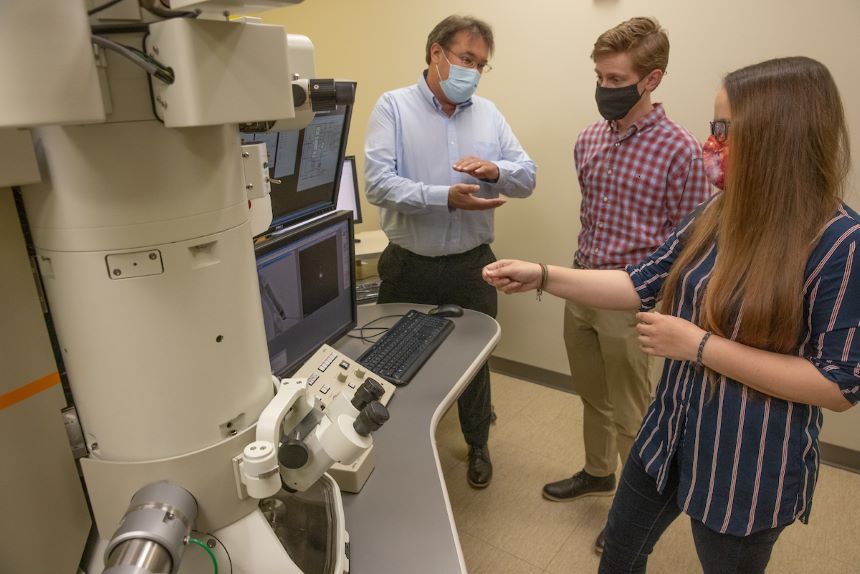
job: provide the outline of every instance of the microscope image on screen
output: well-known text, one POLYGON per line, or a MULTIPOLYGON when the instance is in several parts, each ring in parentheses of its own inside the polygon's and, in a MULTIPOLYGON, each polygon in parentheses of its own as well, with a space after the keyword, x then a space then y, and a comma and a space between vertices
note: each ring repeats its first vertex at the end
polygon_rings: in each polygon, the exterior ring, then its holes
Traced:
POLYGON ((333 236, 299 252, 299 260, 302 300, 302 309, 303 317, 307 317, 338 297, 340 291, 339 286, 340 280, 338 272, 339 266, 337 237, 333 236))
POLYGON ((266 310, 264 313, 264 324, 267 336, 273 337, 285 332, 291 326, 297 322, 298 318, 298 313, 292 315, 288 314, 287 309, 289 302, 281 299, 267 277, 260 275, 260 287, 262 304, 266 310))
POLYGON ((288 230, 257 248, 257 265, 264 324, 272 372, 279 377, 288 376, 321 345, 335 340, 356 325, 352 262, 353 232, 349 212, 340 211, 288 230))

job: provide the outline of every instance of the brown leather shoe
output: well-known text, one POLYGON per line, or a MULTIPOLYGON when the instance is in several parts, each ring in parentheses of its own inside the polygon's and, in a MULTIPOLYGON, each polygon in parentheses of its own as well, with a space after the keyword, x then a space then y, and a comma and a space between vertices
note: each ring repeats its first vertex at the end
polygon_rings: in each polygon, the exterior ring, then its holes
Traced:
POLYGON ((470 446, 468 458, 469 462, 467 476, 467 480, 470 486, 477 489, 485 488, 489 483, 492 477, 493 469, 487 445, 481 446, 470 446))

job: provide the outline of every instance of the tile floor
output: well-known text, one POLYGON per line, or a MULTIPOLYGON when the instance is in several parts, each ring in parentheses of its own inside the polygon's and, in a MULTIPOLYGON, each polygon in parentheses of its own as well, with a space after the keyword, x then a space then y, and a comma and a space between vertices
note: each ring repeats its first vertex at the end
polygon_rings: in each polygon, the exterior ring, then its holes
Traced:
MULTIPOLYGON (((554 503, 541 498, 542 484, 566 477, 582 467, 584 460, 581 432, 582 407, 578 398, 574 395, 493 373, 493 400, 499 420, 491 432, 490 449, 494 466, 494 480, 488 489, 477 491, 466 485, 466 448, 460 433, 455 407, 440 420, 437 436, 439 453, 469 574, 563 574, 597 571, 598 557, 593 551, 593 542, 603 526, 612 498, 591 498, 565 503, 554 503)), ((860 475, 822 465, 811 525, 794 524, 783 533, 775 548, 768 573, 860 573, 860 475)), ((649 562, 648 573, 701 573, 696 557, 688 521, 681 517, 663 535, 649 562)))

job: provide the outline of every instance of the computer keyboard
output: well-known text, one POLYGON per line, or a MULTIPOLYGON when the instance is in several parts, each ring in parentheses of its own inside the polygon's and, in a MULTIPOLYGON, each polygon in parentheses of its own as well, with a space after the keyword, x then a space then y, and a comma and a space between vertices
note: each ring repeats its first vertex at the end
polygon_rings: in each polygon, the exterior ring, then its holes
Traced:
POLYGON ((375 343, 357 359, 358 363, 396 385, 406 385, 418 370, 441 344, 454 328, 454 323, 449 319, 428 315, 411 309, 407 314, 402 317, 375 343))

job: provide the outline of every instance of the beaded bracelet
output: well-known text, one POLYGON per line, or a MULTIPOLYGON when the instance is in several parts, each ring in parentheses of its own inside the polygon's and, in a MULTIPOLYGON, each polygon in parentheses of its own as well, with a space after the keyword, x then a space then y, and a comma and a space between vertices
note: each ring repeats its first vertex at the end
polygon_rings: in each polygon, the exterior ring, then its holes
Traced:
POLYGON ((704 368, 703 357, 703 353, 706 343, 712 334, 710 331, 706 331, 701 340, 698 347, 696 362, 696 367, 700 370, 704 368))

